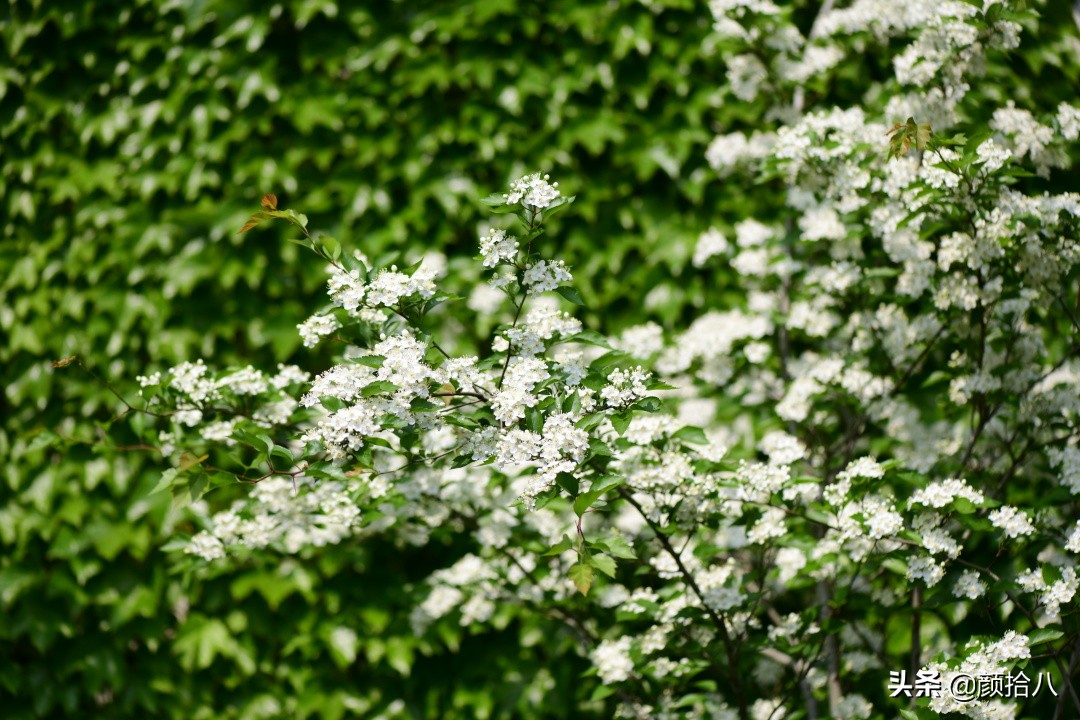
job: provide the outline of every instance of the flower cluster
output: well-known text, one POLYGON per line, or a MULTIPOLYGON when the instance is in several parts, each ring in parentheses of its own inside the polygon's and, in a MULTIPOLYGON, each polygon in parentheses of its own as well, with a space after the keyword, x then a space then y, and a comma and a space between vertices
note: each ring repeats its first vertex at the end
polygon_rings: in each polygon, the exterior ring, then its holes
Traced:
MULTIPOLYGON (((207 461, 176 458, 177 474, 226 473, 257 484, 247 501, 202 514, 187 553, 212 561, 244 547, 292 552, 354 536, 384 534, 399 544, 423 545, 449 533, 469 541, 468 551, 415 587, 410 621, 417 634, 505 622, 504 607, 564 621, 610 695, 611 713, 625 717, 872 718, 909 710, 883 690, 888 664, 954 676, 1000 674, 1022 663, 1074 657, 1080 550, 1080 364, 1077 359, 1080 194, 1060 191, 1080 130, 1080 111, 1066 103, 1042 113, 977 89, 999 51, 1016 48, 1024 15, 1007 3, 857 1, 823 9, 808 27, 801 13, 769 0, 713 0, 714 44, 725 70, 723 93, 757 113, 754 125, 726 129, 701 152, 717 177, 745 186, 746 202, 722 202, 693 247, 682 248, 678 293, 659 286, 644 304, 655 312, 607 337, 589 329, 570 307, 584 302, 542 223, 570 201, 545 174, 529 174, 483 202, 517 218, 518 229, 481 229, 478 262, 492 279, 465 294, 477 332, 462 333, 464 313, 446 313, 433 268, 372 267, 364 256, 319 253, 330 264, 329 305, 298 328, 307 347, 330 335, 342 345, 336 364, 311 379, 293 367, 267 376, 250 367, 216 375, 198 361, 141 380, 173 424, 163 442, 182 446, 188 426, 234 455, 207 461), (852 82, 843 65, 857 51, 885 75, 859 105, 829 102, 831 88, 852 82), (984 637, 987 621, 1006 629, 1000 639, 984 637), (670 313, 671 296, 698 294, 670 313), (955 127, 981 116, 985 127, 955 127)), ((1017 704, 982 697, 965 705, 944 695, 919 701, 918 712, 1004 718, 1020 714, 1017 704)), ((1030 704, 1022 712, 1043 716, 1047 705, 1030 704)))

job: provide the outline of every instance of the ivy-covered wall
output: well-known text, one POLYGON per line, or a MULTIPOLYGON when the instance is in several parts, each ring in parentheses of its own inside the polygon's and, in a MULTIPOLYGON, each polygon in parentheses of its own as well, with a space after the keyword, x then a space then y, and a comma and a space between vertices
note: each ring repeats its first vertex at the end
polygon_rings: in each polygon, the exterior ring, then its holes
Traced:
POLYGON ((706 184, 704 152, 714 123, 726 121, 714 88, 721 69, 700 51, 711 22, 704 7, 692 2, 367 2, 128 2, 53 0, 7 3, 0 11, 0 227, 0 368, 5 392, 0 397, 0 499, 0 699, 5 717, 366 717, 400 697, 417 716, 565 717, 578 702, 574 679, 586 666, 566 653, 575 641, 557 626, 522 625, 508 614, 502 635, 446 637, 439 648, 420 644, 409 627, 404 589, 447 561, 424 552, 369 544, 332 548, 310 562, 246 567, 215 578, 172 574, 163 548, 178 517, 164 495, 148 496, 160 476, 161 456, 105 427, 124 407, 108 386, 135 403, 134 375, 150 367, 202 356, 218 366, 244 361, 271 368, 303 353, 296 330, 321 289, 322 267, 272 231, 235 235, 264 192, 273 192, 344 242, 375 254, 389 249, 473 256, 482 211, 475 200, 525 170, 548 169, 581 199, 560 233, 567 259, 600 280, 585 292, 614 304, 613 324, 629 322, 663 264, 683 264, 706 218, 700 211, 706 184), (76 354, 82 362, 54 369, 50 362, 76 354))

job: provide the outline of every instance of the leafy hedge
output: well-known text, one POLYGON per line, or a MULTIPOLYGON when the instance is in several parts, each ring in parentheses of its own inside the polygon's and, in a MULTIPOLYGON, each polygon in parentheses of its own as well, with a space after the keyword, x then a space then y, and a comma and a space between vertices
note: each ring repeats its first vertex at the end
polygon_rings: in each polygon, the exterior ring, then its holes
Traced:
MULTIPOLYGON (((554 628, 519 625, 511 616, 498 637, 445 637, 445 647, 427 647, 411 636, 403 589, 445 560, 390 546, 339 547, 302 566, 256 566, 220 578, 173 575, 160 548, 182 516, 150 493, 160 457, 99 428, 124 409, 105 382, 129 398, 134 374, 146 366, 203 354, 223 366, 242 358, 272 367, 301 353, 296 328, 322 283, 321 268, 272 236, 239 239, 234 233, 259 195, 272 190, 325 225, 343 218, 338 237, 366 249, 474 253, 479 192, 531 167, 557 168, 561 177, 587 179, 575 224, 566 223, 573 261, 610 273, 592 292, 610 299, 653 283, 658 263, 682 263, 700 227, 704 153, 718 101, 713 88, 720 69, 700 56, 710 20, 696 4, 372 2, 347 11, 331 2, 13 2, 1 10, 0 117, 1 341, 0 455, 7 456, 0 493, 0 648, 0 696, 5 716, 308 717, 363 715, 399 696, 419 716, 442 716, 468 705, 467 715, 565 716, 578 701, 572 681, 586 666, 564 656, 571 644, 554 628), (77 353, 99 382, 77 365, 53 370, 49 362, 77 353)), ((631 294, 611 322, 630 322, 638 307, 631 294)))
MULTIPOLYGON (((375 714, 400 697, 414 716, 563 717, 579 713, 583 698, 575 681, 584 667, 561 623, 524 622, 509 612, 499 633, 448 633, 438 647, 414 637, 408 624, 409 585, 466 551, 463 543, 419 550, 375 544, 335 547, 298 563, 251 564, 226 575, 176 573, 160 550, 184 515, 152 490, 160 457, 105 427, 124 408, 107 383, 130 399, 135 371, 202 355, 221 367, 243 359, 270 368, 304 354, 296 333, 322 283, 321 268, 274 235, 239 238, 234 234, 263 192, 274 191, 343 241, 373 254, 389 250, 472 255, 481 216, 475 197, 530 169, 552 169, 580 199, 557 233, 568 244, 560 254, 593 284, 583 289, 589 306, 607 309, 593 320, 612 331, 653 316, 667 322, 690 316, 692 300, 722 306, 729 291, 723 274, 680 284, 671 279, 689 263, 695 238, 709 224, 746 215, 741 190, 715 180, 704 159, 714 132, 745 128, 758 114, 721 87, 725 70, 702 2, 370 2, 349 10, 326 0, 283 2, 11 2, 0 13, 4 55, 0 68, 0 224, 0 374, 0 456, 7 457, 0 486, 0 649, 15 662, 0 663, 0 703, 10 717, 337 717, 375 714), (82 361, 54 370, 49 362, 78 354, 82 361)), ((1070 96, 1080 76, 1068 3, 1050 3, 1013 65, 995 64, 985 94, 1048 107, 1070 96)), ((866 74, 883 72, 873 57, 811 92, 842 104, 860 99, 866 74)), ((796 13, 809 26, 819 3, 799 0, 796 13)))

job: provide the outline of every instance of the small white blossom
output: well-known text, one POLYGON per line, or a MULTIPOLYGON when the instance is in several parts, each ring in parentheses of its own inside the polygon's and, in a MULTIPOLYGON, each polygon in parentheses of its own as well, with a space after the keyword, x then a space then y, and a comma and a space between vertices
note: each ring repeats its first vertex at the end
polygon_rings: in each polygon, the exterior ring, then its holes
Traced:
POLYGON ((1061 135, 1068 141, 1075 141, 1080 138, 1080 107, 1073 106, 1066 103, 1061 103, 1058 107, 1056 117, 1061 135))
POLYGON ((963 573, 954 585, 953 592, 956 597, 974 600, 978 599, 984 595, 987 589, 987 585, 980 580, 978 571, 972 570, 968 570, 963 573))
POLYGON ((977 505, 983 503, 985 499, 982 493, 972 488, 962 479, 949 479, 944 481, 934 482, 914 493, 909 502, 910 506, 921 505, 936 508, 942 508, 951 503, 957 498, 964 498, 977 505))
POLYGON ((520 202, 523 206, 541 209, 546 208, 560 196, 557 183, 549 183, 549 175, 545 174, 535 173, 523 177, 511 183, 511 191, 503 196, 507 204, 515 204, 520 202))
POLYGON ((480 243, 480 252, 484 259, 482 264, 486 267, 492 268, 503 262, 512 262, 516 256, 519 245, 514 237, 509 235, 502 229, 491 229, 486 236, 482 237, 480 243))
POLYGON ((1004 506, 988 514, 992 524, 1003 531, 1008 538, 1015 538, 1031 534, 1036 530, 1027 515, 1015 507, 1009 506, 1004 506))
POLYGON ((1065 549, 1071 552, 1080 553, 1080 522, 1078 522, 1069 535, 1065 545, 1065 549))
POLYGON ((907 578, 912 581, 917 580, 922 580, 928 587, 932 587, 938 583, 944 576, 945 572, 942 565, 929 556, 913 557, 908 563, 907 578))
POLYGON ((711 228, 700 236, 696 245, 692 262, 694 266, 699 268, 703 267, 710 258, 717 255, 722 255, 726 253, 729 247, 728 241, 720 231, 715 228, 711 228))
POLYGON ((340 328, 340 324, 336 318, 332 315, 316 315, 310 317, 302 323, 297 326, 304 346, 311 348, 316 346, 323 337, 330 335, 340 328))
POLYGON ((608 385, 601 389, 600 395, 608 407, 624 407, 644 397, 647 391, 645 384, 651 376, 639 366, 629 370, 615 369, 607 377, 608 385))
POLYGON ((633 662, 630 656, 631 639, 625 636, 616 641, 604 640, 592 651, 591 656, 593 664, 597 669, 597 673, 601 680, 606 684, 624 681, 630 677, 633 671, 633 662))
POLYGON ((572 276, 566 267, 564 262, 560 260, 547 261, 541 260, 527 265, 521 281, 529 294, 538 294, 554 290, 560 285, 572 281, 572 276))
POLYGON ((221 541, 215 536, 206 531, 201 531, 192 537, 189 543, 184 550, 186 553, 195 555, 206 561, 210 561, 224 557, 225 553, 224 547, 221 541))

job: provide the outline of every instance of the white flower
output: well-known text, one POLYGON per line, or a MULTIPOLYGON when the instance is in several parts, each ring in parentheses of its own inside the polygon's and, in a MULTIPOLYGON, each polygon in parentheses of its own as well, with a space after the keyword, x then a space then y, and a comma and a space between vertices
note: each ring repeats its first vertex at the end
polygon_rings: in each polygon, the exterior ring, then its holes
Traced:
POLYGON ((346 272, 336 268, 332 268, 328 282, 328 294, 335 305, 342 307, 352 315, 356 315, 363 301, 366 289, 358 270, 346 272))
POLYGON ((929 587, 933 587, 943 578, 945 573, 942 565, 929 556, 913 557, 908 563, 907 578, 910 580, 921 580, 929 587))
POLYGON ((863 501, 863 513, 868 536, 872 538, 879 539, 894 536, 903 529, 903 517, 893 510, 891 504, 868 497, 863 501))
POLYGON ((541 260, 527 265, 522 280, 528 294, 538 294, 556 289, 560 284, 572 281, 572 275, 567 269, 564 262, 560 260, 547 261, 541 260))
POLYGON ((303 383, 307 382, 310 378, 310 374, 294 365, 290 365, 278 364, 278 374, 270 378, 270 385, 276 389, 280 390, 292 385, 303 383))
POLYGON ((761 83, 768 79, 769 74, 767 69, 758 58, 750 54, 743 54, 726 57, 727 69, 727 78, 733 94, 739 99, 750 103, 757 97, 761 83))
POLYGON ((1061 134, 1067 141, 1075 141, 1080 138, 1080 107, 1075 107, 1063 102, 1058 107, 1056 117, 1061 134))
POLYGON ((487 235, 480 239, 480 253, 484 257, 483 266, 492 268, 503 262, 512 262, 516 255, 519 245, 515 238, 506 234, 505 230, 497 229, 491 229, 487 235))
POLYGON ((706 159, 710 166, 722 177, 729 175, 741 164, 765 158, 774 140, 773 134, 763 134, 755 132, 749 139, 741 131, 729 134, 717 136, 709 145, 706 151, 706 159))
POLYGON ((537 358, 526 358, 516 357, 511 359, 502 387, 491 400, 491 408, 496 416, 505 426, 525 417, 525 409, 536 405, 539 399, 533 392, 534 385, 549 378, 546 362, 537 358))
POLYGON ((770 539, 784 536, 787 531, 785 520, 787 516, 782 508, 770 507, 764 511, 762 516, 747 533, 747 539, 749 543, 754 544, 763 543, 770 539))
POLYGON ((310 317, 302 323, 297 326, 300 335, 304 346, 311 348, 316 346, 321 338, 331 334, 340 328, 340 324, 336 318, 332 315, 319 315, 317 314, 310 317))
POLYGON ((864 696, 857 694, 848 694, 843 697, 837 705, 835 714, 834 716, 836 720, 864 720, 871 717, 874 709, 872 705, 864 696))
POLYGON ((977 147, 977 153, 978 161, 984 163, 984 169, 989 173, 995 172, 1003 167, 1005 163, 1011 159, 1012 153, 1007 149, 996 144, 993 138, 989 138, 977 147))
POLYGON ((482 315, 493 315, 499 310, 506 298, 505 293, 490 284, 477 284, 473 289, 466 303, 469 308, 482 315))
POLYGON ((1044 590, 1041 598, 1046 607, 1046 612, 1052 616, 1058 616, 1060 612, 1060 606, 1071 601, 1080 587, 1080 580, 1075 569, 1071 567, 1067 567, 1062 570, 1062 578, 1044 590))
POLYGON ((953 592, 956 597, 974 600, 978 599, 985 594, 987 587, 979 578, 979 573, 975 570, 968 570, 963 573, 953 587, 953 592))
POLYGON ((217 387, 230 390, 237 395, 258 395, 267 391, 269 384, 263 373, 249 365, 243 369, 217 379, 217 387))
POLYGON ((233 431, 238 421, 237 417, 232 419, 215 422, 205 425, 201 430, 202 437, 209 442, 217 443, 221 443, 232 446, 235 442, 231 437, 233 431))
POLYGON ((624 681, 628 679, 633 671, 633 662, 629 655, 631 644, 631 639, 625 636, 616 641, 604 640, 591 652, 591 659, 601 680, 606 684, 624 681))
POLYGON ((418 269, 411 276, 397 271, 396 266, 381 270, 367 287, 366 304, 373 307, 394 307, 403 299, 415 295, 425 299, 435 295, 434 273, 425 268, 418 269))
POLYGON ((916 491, 909 500, 909 506, 920 505, 936 508, 941 508, 951 503, 957 498, 964 498, 977 505, 983 503, 985 499, 982 493, 972 488, 962 479, 948 479, 944 481, 930 483, 927 487, 916 491))
POLYGON ((699 268, 703 267, 709 258, 718 255, 722 255, 726 253, 729 247, 728 241, 720 231, 713 227, 700 236, 696 245, 692 262, 694 266, 699 268))
POLYGON ((150 386, 155 386, 161 384, 162 378, 161 372, 155 372, 148 376, 137 376, 136 379, 140 386, 144 388, 150 386))
POLYGON ((859 478, 867 478, 878 479, 884 477, 884 469, 877 461, 870 457, 862 457, 849 463, 846 468, 836 476, 840 480, 859 478))
POLYGON ((420 607, 430 619, 437 619, 445 615, 461 604, 464 598, 463 594, 459 589, 445 585, 436 585, 420 607))
POLYGON ((744 248, 756 247, 764 244, 776 234, 774 229, 752 218, 749 218, 739 222, 736 226, 736 243, 739 247, 744 248))
POLYGON ((1068 538, 1064 548, 1069 551, 1076 553, 1080 553, 1080 521, 1074 527, 1068 538))
POLYGON ((780 548, 775 557, 774 563, 779 571, 778 580, 782 583, 786 583, 793 579, 806 565, 807 561, 805 553, 801 549, 790 547, 780 548))
POLYGON ((185 553, 196 555, 206 561, 210 561, 224 557, 225 555, 224 547, 221 541, 215 536, 206 531, 201 531, 192 537, 189 543, 184 549, 185 553))
POLYGON ((989 519, 994 526, 1002 530, 1009 539, 1031 534, 1036 530, 1026 514, 1017 508, 1010 506, 1003 506, 989 514, 989 519))
POLYGON ((943 529, 939 528, 929 528, 923 531, 922 538, 922 543, 925 549, 932 554, 936 554, 943 553, 950 557, 955 558, 959 556, 962 549, 959 543, 943 529))
POLYGON ((806 211, 799 219, 798 224, 804 239, 809 241, 826 240, 841 240, 845 237, 847 230, 835 209, 825 206, 806 211))
POLYGON ((207 369, 201 359, 194 363, 186 362, 173 368, 170 372, 170 386, 176 390, 186 395, 192 401, 196 403, 203 403, 213 399, 217 396, 217 385, 213 380, 206 377, 207 369))
POLYGON ((622 350, 637 358, 648 358, 662 351, 664 346, 663 329, 653 321, 644 324, 631 327, 623 331, 619 338, 612 343, 615 348, 622 350))
POLYGON ((583 353, 563 350, 556 354, 557 362, 557 369, 562 375, 567 386, 572 387, 578 387, 583 379, 588 375, 588 367, 583 353))
POLYGON ((1061 448, 1050 448, 1047 452, 1051 465, 1059 471, 1059 483, 1070 490, 1073 495, 1080 494, 1080 445, 1067 445, 1061 448))
POLYGON ((762 438, 757 447, 769 457, 769 462, 774 465, 789 465, 806 457, 807 449, 801 441, 783 431, 771 431, 762 438))
POLYGON ((751 716, 752 720, 783 720, 787 717, 788 711, 784 708, 782 698, 764 699, 764 698, 755 701, 751 707, 751 716))
POLYGON ((630 370, 614 369, 607 378, 609 384, 600 390, 600 395, 608 407, 614 408, 625 407, 645 396, 647 390, 645 384, 652 375, 644 370, 639 366, 630 370))
POLYGON ((503 195, 507 204, 515 204, 520 202, 523 206, 541 209, 547 207, 559 197, 558 183, 548 183, 549 175, 545 174, 536 173, 523 177, 513 182, 509 193, 503 195))

